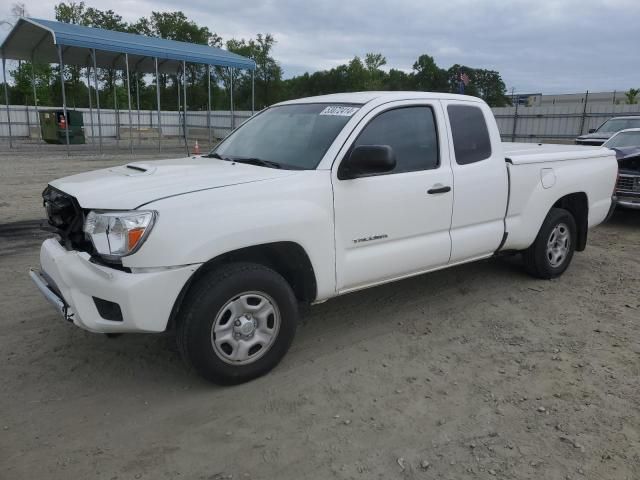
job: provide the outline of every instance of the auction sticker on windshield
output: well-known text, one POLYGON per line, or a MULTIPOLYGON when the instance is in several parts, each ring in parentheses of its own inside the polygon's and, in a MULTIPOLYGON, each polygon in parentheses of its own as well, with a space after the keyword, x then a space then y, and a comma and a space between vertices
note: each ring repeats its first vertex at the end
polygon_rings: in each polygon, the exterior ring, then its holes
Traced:
POLYGON ((349 117, 353 115, 354 113, 358 111, 359 107, 345 106, 328 106, 320 112, 319 115, 345 116, 349 117))

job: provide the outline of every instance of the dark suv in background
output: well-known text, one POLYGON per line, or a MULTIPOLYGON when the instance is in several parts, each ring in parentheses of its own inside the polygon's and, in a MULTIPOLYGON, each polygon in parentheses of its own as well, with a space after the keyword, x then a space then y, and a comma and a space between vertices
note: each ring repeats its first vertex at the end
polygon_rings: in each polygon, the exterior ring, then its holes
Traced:
POLYGON ((616 189, 617 204, 627 208, 640 209, 640 128, 623 130, 615 134, 603 144, 603 147, 614 150, 619 164, 619 171, 616 189))
POLYGON ((600 146, 614 134, 622 130, 633 128, 640 128, 640 115, 636 116, 623 116, 610 118, 598 127, 599 128, 589 130, 588 134, 579 136, 575 139, 575 143, 581 145, 600 146))

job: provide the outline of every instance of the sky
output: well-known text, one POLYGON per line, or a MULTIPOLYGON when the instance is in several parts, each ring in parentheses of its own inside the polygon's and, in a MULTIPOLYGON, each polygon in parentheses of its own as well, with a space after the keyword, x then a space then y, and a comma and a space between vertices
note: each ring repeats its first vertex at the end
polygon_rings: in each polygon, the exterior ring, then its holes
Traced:
MULTIPOLYGON (((456 64, 499 71, 509 90, 521 93, 560 93, 621 90, 640 87, 640 0, 251 0, 135 0, 111 0, 107 3, 85 0, 87 6, 115 10, 127 21, 133 21, 154 11, 170 11, 180 8, 190 18, 226 39, 255 37, 256 33, 272 33, 278 41, 273 54, 283 69, 286 78, 306 72, 328 69, 370 52, 382 53, 387 59, 386 67, 409 71, 418 56, 425 53, 433 56, 441 69, 456 64)), ((55 0, 24 0, 29 16, 53 20, 55 0)), ((8 18, 12 1, 0 0, 0 19, 8 18)), ((0 36, 7 35, 4 27, 0 36)))

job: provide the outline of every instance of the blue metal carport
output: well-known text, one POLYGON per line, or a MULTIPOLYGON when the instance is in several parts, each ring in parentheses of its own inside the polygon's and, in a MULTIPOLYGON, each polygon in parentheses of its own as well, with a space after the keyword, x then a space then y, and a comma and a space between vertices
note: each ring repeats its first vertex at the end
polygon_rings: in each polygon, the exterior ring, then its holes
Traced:
MULTIPOLYGON (((186 62, 207 65, 209 79, 208 86, 208 110, 210 118, 211 102, 210 87, 211 65, 237 69, 244 69, 252 71, 252 112, 254 108, 254 89, 253 85, 255 61, 215 47, 77 25, 42 19, 20 18, 0 46, 7 111, 9 117, 8 96, 5 66, 7 59, 87 67, 87 82, 93 68, 99 131, 101 131, 97 68, 121 69, 126 72, 129 112, 131 117, 131 104, 129 72, 154 73, 156 77, 159 139, 159 149, 162 144, 162 134, 160 115, 160 94, 158 78, 160 73, 176 74, 180 71, 186 72, 186 62)), ((60 72, 62 88, 63 108, 66 116, 66 95, 64 85, 63 68, 60 72)), ((233 109, 233 74, 231 80, 230 90, 232 122, 234 128, 233 109)), ((186 119, 186 83, 183 79, 184 113, 186 119)), ((186 124, 184 128, 185 144, 188 153, 186 124)), ((11 123, 9 119, 9 133, 11 142, 11 123)), ((102 136, 100 132, 100 148, 102 148, 102 136)), ((67 149, 69 142, 67 125, 67 149)), ((209 133, 212 128, 208 119, 209 133)))

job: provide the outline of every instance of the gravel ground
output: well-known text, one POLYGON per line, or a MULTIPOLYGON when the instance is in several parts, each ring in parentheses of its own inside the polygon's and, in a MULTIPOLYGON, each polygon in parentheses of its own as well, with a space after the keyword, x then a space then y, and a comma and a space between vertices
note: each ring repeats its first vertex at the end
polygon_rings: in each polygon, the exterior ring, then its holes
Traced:
POLYGON ((87 333, 61 321, 29 282, 26 268, 37 265, 42 213, 39 195, 48 180, 79 171, 123 163, 128 158, 44 157, 0 153, 0 378, 0 478, 199 479, 372 479, 495 479, 639 479, 640 471, 640 212, 618 211, 609 223, 592 231, 587 251, 576 255, 564 277, 551 281, 533 280, 521 272, 518 258, 496 259, 458 267, 338 298, 307 311, 291 351, 270 375, 232 389, 208 385, 184 368, 170 335, 125 335, 116 339, 87 333))

